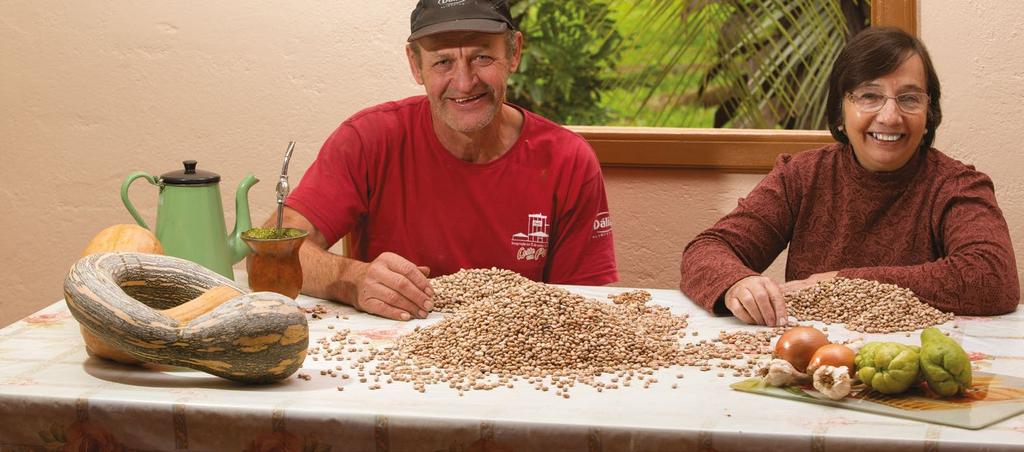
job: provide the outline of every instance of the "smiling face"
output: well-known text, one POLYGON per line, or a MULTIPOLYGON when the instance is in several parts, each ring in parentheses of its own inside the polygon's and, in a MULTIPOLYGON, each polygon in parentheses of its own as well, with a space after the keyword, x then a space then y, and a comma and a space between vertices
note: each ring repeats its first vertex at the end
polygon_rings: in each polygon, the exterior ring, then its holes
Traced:
POLYGON ((494 120, 501 108, 505 99, 508 77, 518 66, 521 47, 521 36, 516 32, 515 48, 508 52, 506 35, 474 32, 449 32, 420 38, 416 43, 419 47, 418 55, 411 47, 407 47, 407 54, 413 75, 417 82, 424 86, 430 103, 436 130, 442 123, 449 132, 472 134, 490 127, 498 127, 494 120))
MULTIPOLYGON (((843 102, 843 125, 858 161, 866 169, 873 172, 883 172, 894 171, 904 166, 919 148, 925 132, 927 116, 927 109, 918 113, 909 114, 901 110, 894 99, 888 99, 878 112, 862 112, 849 96, 845 96, 843 102)), ((927 93, 927 83, 923 61, 917 54, 913 54, 899 65, 895 70, 876 79, 865 82, 854 89, 853 93, 874 92, 887 96, 894 97, 909 93, 927 93)))

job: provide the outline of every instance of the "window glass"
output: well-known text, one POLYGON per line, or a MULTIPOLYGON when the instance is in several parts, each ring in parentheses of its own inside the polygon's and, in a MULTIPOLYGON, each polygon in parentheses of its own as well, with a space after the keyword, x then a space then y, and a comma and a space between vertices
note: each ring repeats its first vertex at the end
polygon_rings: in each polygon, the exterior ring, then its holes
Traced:
POLYGON ((560 123, 578 125, 759 128, 764 129, 825 129, 824 107, 829 69, 848 37, 869 25, 870 5, 869 0, 673 0, 512 0, 512 12, 526 38, 522 67, 511 80, 510 100, 560 123))

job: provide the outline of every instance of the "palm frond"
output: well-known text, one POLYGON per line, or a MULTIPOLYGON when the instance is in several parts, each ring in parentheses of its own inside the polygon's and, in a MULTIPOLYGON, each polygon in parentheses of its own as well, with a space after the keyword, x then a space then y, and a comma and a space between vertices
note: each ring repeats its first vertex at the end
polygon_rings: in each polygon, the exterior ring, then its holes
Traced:
POLYGON ((715 127, 785 128, 820 129, 825 127, 824 108, 828 74, 850 31, 863 28, 868 0, 692 0, 688 2, 656 0, 610 0, 610 9, 620 13, 615 17, 623 37, 620 50, 634 53, 633 59, 618 65, 622 75, 615 86, 606 87, 606 104, 614 106, 621 124, 660 126, 692 126, 694 120, 713 118, 715 127))

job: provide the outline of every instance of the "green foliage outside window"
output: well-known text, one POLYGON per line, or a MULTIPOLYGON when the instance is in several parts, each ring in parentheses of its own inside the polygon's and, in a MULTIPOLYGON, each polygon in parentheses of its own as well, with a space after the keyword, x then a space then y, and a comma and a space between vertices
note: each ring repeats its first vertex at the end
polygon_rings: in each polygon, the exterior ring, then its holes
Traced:
POLYGON ((590 0, 513 0, 510 4, 511 10, 526 43, 518 74, 510 80, 509 99, 514 103, 557 122, 572 124, 605 124, 612 118, 601 104, 601 89, 615 80, 615 68, 621 52, 620 43, 621 38, 609 13, 607 2, 590 0))
POLYGON ((870 0, 512 0, 512 10, 526 39, 521 72, 512 78, 509 100, 563 124, 693 127, 823 129, 826 83, 831 64, 848 38, 868 25, 870 0))

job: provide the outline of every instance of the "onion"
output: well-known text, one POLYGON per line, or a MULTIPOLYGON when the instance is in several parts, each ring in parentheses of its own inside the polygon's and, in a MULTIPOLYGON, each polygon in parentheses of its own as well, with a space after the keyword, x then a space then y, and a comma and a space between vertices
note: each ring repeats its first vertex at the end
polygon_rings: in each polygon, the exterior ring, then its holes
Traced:
POLYGON ((810 361, 815 352, 821 347, 830 343, 826 335, 820 331, 812 327, 795 327, 786 331, 779 339, 775 347, 775 356, 792 364, 794 368, 801 372, 805 372, 810 361))
POLYGON ((828 344, 819 348, 813 354, 807 366, 807 371, 812 372, 819 367, 825 365, 836 367, 845 366, 852 378, 854 371, 854 364, 855 352, 850 348, 844 345, 838 344, 828 344))

